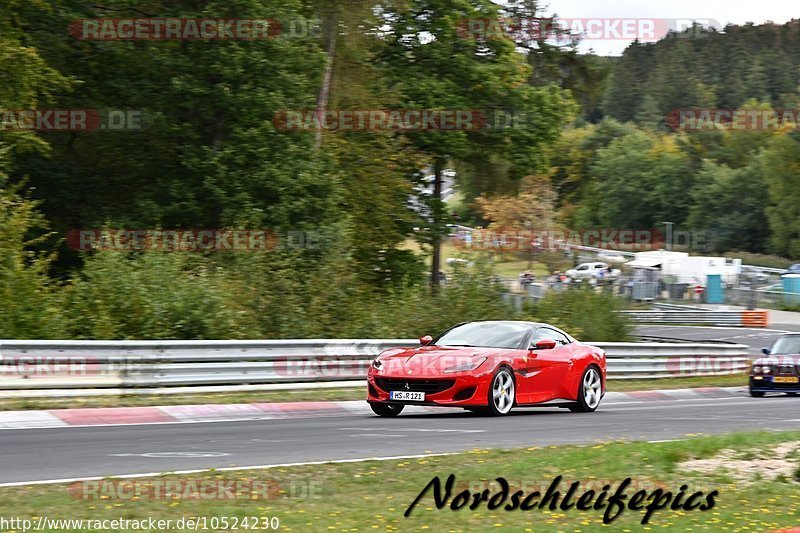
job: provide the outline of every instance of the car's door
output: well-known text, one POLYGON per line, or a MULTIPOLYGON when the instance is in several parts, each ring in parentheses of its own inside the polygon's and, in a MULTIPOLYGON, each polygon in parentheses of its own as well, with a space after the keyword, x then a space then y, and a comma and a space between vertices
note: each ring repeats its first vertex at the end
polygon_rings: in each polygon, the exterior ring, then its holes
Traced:
POLYGON ((566 336, 554 329, 544 326, 538 326, 532 337, 531 344, 532 349, 528 354, 525 361, 517 375, 518 403, 533 403, 546 401, 558 396, 568 372, 572 351, 569 340, 566 336), (556 345, 551 349, 534 349, 538 341, 548 339, 555 341, 556 345))

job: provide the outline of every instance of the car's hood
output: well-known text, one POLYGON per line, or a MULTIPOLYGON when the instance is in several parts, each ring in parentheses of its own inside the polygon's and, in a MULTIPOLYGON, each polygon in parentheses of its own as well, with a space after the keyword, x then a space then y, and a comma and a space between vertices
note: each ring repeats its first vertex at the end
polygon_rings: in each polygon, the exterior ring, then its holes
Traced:
POLYGON ((495 355, 508 353, 508 349, 497 348, 469 347, 423 346, 414 348, 389 350, 381 354, 380 359, 382 363, 381 368, 377 373, 386 376, 410 376, 423 378, 427 376, 441 376, 446 369, 472 362, 482 358, 488 358, 495 355))
POLYGON ((774 355, 766 355, 758 358, 753 361, 752 365, 762 365, 785 366, 800 366, 800 355, 796 354, 778 354, 774 355))

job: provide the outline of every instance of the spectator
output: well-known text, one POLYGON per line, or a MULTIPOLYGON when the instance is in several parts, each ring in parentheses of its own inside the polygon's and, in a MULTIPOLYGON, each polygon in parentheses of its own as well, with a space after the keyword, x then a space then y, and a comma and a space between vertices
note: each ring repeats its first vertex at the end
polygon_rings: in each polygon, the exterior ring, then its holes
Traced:
POLYGON ((526 290, 529 285, 535 281, 535 277, 534 274, 527 270, 521 273, 519 277, 519 282, 522 290, 526 290))

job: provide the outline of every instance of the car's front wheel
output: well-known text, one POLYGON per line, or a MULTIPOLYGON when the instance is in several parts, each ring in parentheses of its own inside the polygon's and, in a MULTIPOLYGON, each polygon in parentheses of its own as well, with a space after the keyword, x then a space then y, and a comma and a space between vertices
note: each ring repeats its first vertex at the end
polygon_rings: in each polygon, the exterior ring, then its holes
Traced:
POLYGON ((570 410, 574 412, 592 412, 596 410, 599 405, 602 394, 602 382, 599 371, 596 367, 590 366, 584 372, 582 376, 575 405, 571 406, 570 410))
POLYGON ((757 391, 750 389, 750 391, 749 392, 751 397, 759 398, 764 397, 765 393, 764 391, 757 391))
POLYGON ((515 401, 515 386, 513 377, 509 369, 505 367, 501 367, 494 374, 488 394, 488 412, 494 416, 500 416, 508 414, 513 406, 515 401))
POLYGON ((399 415, 404 409, 404 405, 400 404, 390 404, 370 403, 370 407, 375 414, 382 417, 395 417, 399 415))

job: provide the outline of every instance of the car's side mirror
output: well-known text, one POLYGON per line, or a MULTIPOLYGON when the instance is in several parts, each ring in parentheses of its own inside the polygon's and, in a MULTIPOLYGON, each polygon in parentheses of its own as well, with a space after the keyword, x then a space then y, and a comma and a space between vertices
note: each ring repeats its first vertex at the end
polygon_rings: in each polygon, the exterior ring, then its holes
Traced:
POLYGON ((426 346, 430 344, 433 340, 433 338, 429 335, 425 335, 421 337, 420 336, 419 341, 422 346, 426 346))
POLYGON ((762 348, 761 351, 764 355, 769 355, 770 353, 770 349, 765 347, 766 348, 762 348))
POLYGON ((534 348, 536 350, 543 350, 554 349, 558 343, 554 339, 541 339, 535 343, 534 348))

